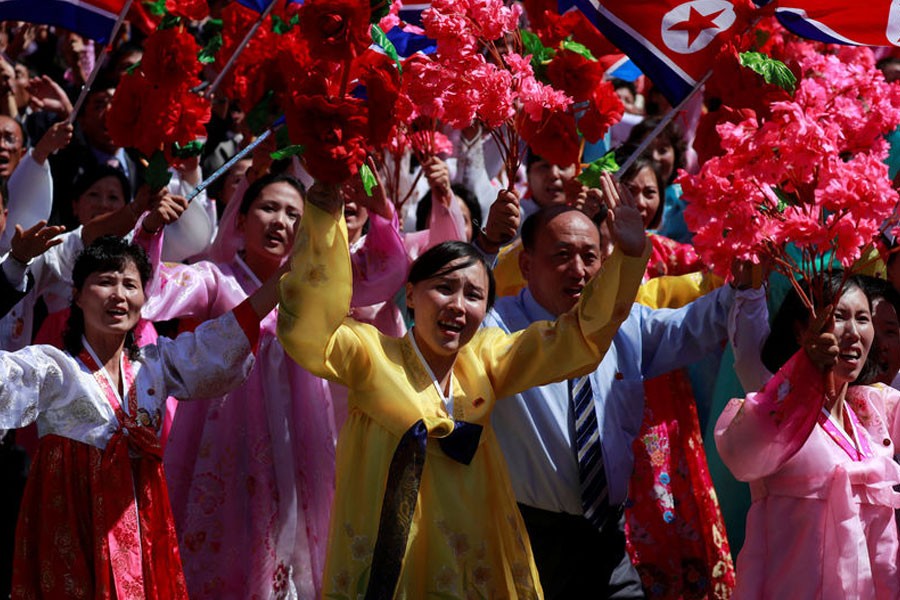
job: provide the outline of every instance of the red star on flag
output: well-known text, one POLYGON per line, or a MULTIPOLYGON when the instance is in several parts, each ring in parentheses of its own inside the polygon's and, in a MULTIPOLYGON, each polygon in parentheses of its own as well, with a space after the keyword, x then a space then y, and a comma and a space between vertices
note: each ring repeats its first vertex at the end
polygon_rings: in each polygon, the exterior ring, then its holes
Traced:
POLYGON ((668 31, 688 31, 688 48, 692 45, 698 36, 706 29, 716 29, 717 27, 714 21, 718 16, 724 12, 724 8, 704 16, 694 6, 691 6, 689 16, 687 20, 672 25, 668 31))

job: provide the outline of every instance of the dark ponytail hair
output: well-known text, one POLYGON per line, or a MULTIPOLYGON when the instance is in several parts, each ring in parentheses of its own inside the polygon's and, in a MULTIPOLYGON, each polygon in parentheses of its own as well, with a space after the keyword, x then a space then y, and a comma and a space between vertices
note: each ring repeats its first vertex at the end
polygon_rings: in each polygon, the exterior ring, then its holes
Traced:
MULTIPOLYGON (((417 258, 412 265, 408 277, 408 283, 415 284, 430 279, 443 276, 478 263, 482 265, 487 273, 489 285, 487 299, 487 309, 492 308, 496 297, 496 285, 492 269, 483 256, 469 243, 458 241, 447 241, 432 247, 417 258), (464 259, 455 264, 450 264, 459 259, 464 259)), ((415 317, 412 309, 406 308, 410 317, 415 317)))
MULTIPOLYGON (((77 294, 82 290, 88 276, 94 273, 113 271, 120 272, 124 270, 129 261, 134 264, 139 274, 142 286, 146 287, 152 275, 152 267, 145 251, 141 247, 115 236, 104 236, 96 240, 85 248, 77 258, 74 266, 72 276, 75 293, 70 305, 70 314, 63 337, 64 348, 71 356, 77 356, 83 348, 82 339, 84 332, 84 316, 82 310, 76 303, 77 294)), ((129 358, 136 359, 139 350, 132 330, 127 334, 125 345, 129 358)))
MULTIPOLYGON (((801 347, 797 338, 799 332, 804 331, 809 323, 809 312, 792 285, 772 321, 770 333, 763 345, 761 352, 761 358, 764 365, 770 372, 776 373, 801 347)), ((828 274, 821 274, 823 292, 822 305, 826 306, 839 300, 841 296, 857 288, 865 294, 871 311, 871 298, 869 294, 870 287, 861 275, 852 275, 844 281, 842 272, 838 271, 828 274)), ((854 385, 873 383, 877 376, 877 361, 870 347, 866 361, 854 385)), ((801 281, 800 286, 808 296, 810 288, 807 281, 801 281)))

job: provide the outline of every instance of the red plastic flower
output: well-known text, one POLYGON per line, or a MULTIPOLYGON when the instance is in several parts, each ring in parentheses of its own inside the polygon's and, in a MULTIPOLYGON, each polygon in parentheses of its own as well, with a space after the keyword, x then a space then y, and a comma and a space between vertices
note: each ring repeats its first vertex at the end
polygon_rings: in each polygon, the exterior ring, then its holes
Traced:
POLYGON ((563 91, 570 96, 577 102, 587 101, 594 91, 603 81, 604 71, 600 63, 592 61, 577 53, 569 50, 559 50, 547 66, 546 75, 554 87, 563 91))
POLYGON ((347 98, 337 100, 319 96, 296 96, 292 108, 286 112, 288 130, 293 143, 304 146, 303 158, 309 173, 317 180, 328 183, 339 183, 356 173, 366 156, 366 138, 368 126, 363 103, 358 100, 347 98))
POLYGON ((517 120, 517 130, 522 138, 534 152, 551 163, 564 167, 574 164, 579 160, 580 142, 574 117, 566 112, 545 110, 543 117, 536 121, 529 118, 525 114, 520 114, 517 120))
POLYGON ((604 136, 609 127, 620 121, 624 113, 624 108, 621 101, 611 83, 607 81, 602 81, 594 88, 589 98, 589 105, 578 121, 578 127, 588 142, 596 143, 604 136))
POLYGON ((356 68, 360 70, 358 77, 361 84, 365 86, 366 104, 368 111, 368 115, 370 142, 373 146, 381 146, 386 142, 397 119, 395 109, 400 91, 400 76, 392 60, 385 55, 372 51, 367 51, 356 63, 356 68))
POLYGON ((197 57, 200 48, 193 36, 178 26, 155 32, 145 40, 143 56, 141 62, 141 70, 150 82, 168 87, 191 87, 198 81, 197 76, 201 66, 197 57))
POLYGON ((206 0, 166 0, 166 9, 169 13, 195 21, 200 21, 209 16, 209 8, 206 0))
POLYGON ((368 0, 306 0, 299 10, 299 24, 300 34, 306 42, 312 56, 328 61, 345 62, 363 53, 371 43, 370 26, 369 28, 370 5, 368 0))

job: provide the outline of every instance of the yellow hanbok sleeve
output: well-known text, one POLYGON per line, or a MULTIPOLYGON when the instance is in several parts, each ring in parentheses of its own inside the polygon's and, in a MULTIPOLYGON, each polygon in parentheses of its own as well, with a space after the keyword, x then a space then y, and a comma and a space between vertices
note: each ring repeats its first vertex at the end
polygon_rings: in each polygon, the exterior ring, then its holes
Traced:
POLYGON ((507 397, 530 388, 592 372, 602 359, 621 323, 629 314, 649 258, 650 245, 648 243, 642 257, 627 257, 617 248, 605 262, 602 269, 585 288, 577 305, 554 321, 539 321, 516 333, 506 334, 498 328, 484 329, 477 339, 479 357, 483 362, 496 397, 507 397))
POLYGON ((720 287, 724 284, 724 279, 709 272, 695 272, 678 276, 662 276, 651 279, 642 285, 639 290, 635 301, 652 309, 665 308, 679 308, 720 287))
POLYGON ((526 283, 519 267, 519 257, 523 250, 521 239, 519 238, 501 250, 497 259, 497 263, 494 268, 494 274, 496 286, 496 294, 498 298, 508 296, 517 295, 519 291, 525 287, 526 283))
POLYGON ((343 216, 336 217, 308 203, 296 238, 290 272, 283 277, 279 285, 280 299, 277 332, 279 340, 290 357, 314 375, 348 385, 359 382, 370 371, 371 363, 357 329, 366 326, 348 318, 352 289, 352 273, 347 232, 343 216))

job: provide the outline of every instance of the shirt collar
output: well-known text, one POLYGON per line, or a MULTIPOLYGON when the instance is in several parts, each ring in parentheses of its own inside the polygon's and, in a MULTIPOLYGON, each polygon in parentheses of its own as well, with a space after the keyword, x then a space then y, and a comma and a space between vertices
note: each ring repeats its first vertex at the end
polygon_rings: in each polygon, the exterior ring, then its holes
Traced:
POLYGON ((526 286, 519 294, 519 302, 531 322, 545 320, 554 321, 557 317, 544 308, 534 297, 526 286))

